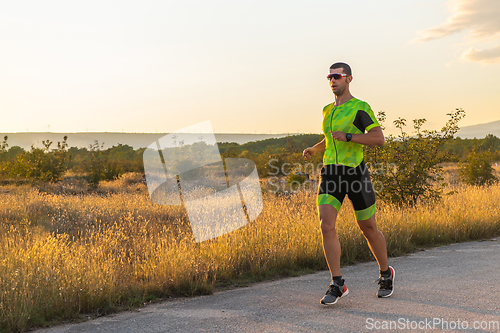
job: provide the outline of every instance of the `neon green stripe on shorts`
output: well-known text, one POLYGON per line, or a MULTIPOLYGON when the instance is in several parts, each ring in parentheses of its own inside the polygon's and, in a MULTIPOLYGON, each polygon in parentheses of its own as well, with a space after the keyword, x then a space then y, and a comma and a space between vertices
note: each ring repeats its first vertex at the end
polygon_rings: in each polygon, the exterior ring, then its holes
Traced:
POLYGON ((338 212, 339 211, 341 207, 341 203, 338 199, 333 196, 329 194, 319 194, 317 197, 317 204, 318 208, 319 206, 324 204, 328 204, 334 207, 337 211, 338 212))
POLYGON ((366 209, 354 211, 355 215, 357 220, 366 220, 370 218, 370 217, 374 215, 376 209, 375 206, 375 202, 374 204, 367 208, 366 209))

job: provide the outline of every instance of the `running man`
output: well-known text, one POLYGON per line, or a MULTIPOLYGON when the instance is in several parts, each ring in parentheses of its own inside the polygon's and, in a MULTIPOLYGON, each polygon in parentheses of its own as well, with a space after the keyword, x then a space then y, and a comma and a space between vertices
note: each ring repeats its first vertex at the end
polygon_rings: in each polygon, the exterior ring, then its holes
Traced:
POLYGON ((385 140, 382 130, 369 105, 365 102, 353 97, 350 92, 349 85, 353 79, 350 66, 339 62, 331 66, 327 77, 336 100, 324 107, 322 126, 325 138, 319 143, 312 147, 306 148, 303 152, 304 157, 309 158, 319 152, 324 152, 320 185, 318 189, 317 204, 321 227, 325 257, 330 270, 332 279, 328 290, 321 300, 321 304, 334 304, 349 292, 340 271, 341 248, 335 227, 338 212, 346 194, 352 202, 358 225, 367 241, 371 251, 376 259, 380 270, 378 297, 388 297, 392 295, 395 275, 394 268, 388 265, 386 242, 383 234, 377 229, 375 221, 375 195, 370 181, 370 177, 363 158, 363 145, 374 146, 382 146, 385 140))

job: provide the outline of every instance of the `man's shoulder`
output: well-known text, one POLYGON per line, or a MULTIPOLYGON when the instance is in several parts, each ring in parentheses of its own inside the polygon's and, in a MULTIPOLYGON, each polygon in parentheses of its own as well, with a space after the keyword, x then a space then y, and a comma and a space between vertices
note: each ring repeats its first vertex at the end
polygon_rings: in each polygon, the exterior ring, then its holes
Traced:
POLYGON ((323 109, 323 114, 324 114, 333 108, 334 102, 327 104, 323 109))
POLYGON ((352 105, 351 107, 357 111, 360 110, 366 111, 371 109, 370 105, 366 102, 362 100, 355 98, 351 99, 352 105))
POLYGON ((323 110, 325 110, 332 107, 334 104, 334 102, 333 102, 331 103, 330 103, 325 106, 324 106, 323 110))

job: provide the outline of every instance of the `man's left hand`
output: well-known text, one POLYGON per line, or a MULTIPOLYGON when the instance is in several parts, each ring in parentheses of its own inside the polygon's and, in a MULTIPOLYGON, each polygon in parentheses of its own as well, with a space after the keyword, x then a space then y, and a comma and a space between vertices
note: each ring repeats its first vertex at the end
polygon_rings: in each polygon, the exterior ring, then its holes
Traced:
POLYGON ((347 141, 346 137, 346 133, 340 131, 336 131, 334 132, 330 131, 333 139, 337 141, 347 141))

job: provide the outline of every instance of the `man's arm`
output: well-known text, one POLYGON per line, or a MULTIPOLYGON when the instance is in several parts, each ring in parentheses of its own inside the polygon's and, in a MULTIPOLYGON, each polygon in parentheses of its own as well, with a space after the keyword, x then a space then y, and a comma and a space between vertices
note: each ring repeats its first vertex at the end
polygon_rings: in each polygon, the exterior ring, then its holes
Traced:
POLYGON ((325 147, 326 143, 324 138, 323 140, 312 147, 306 148, 303 152, 303 156, 307 159, 311 157, 318 152, 321 152, 325 150, 325 147))
MULTIPOLYGON (((367 133, 361 134, 352 134, 351 142, 369 146, 381 146, 384 144, 385 140, 383 133, 380 126, 377 126, 370 129, 367 133)), ((346 137, 346 133, 338 131, 334 132, 331 132, 333 139, 339 141, 347 141, 346 137)))

